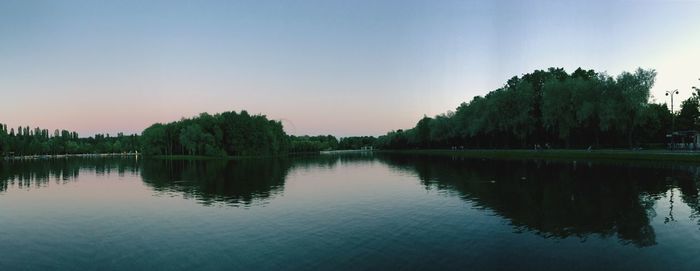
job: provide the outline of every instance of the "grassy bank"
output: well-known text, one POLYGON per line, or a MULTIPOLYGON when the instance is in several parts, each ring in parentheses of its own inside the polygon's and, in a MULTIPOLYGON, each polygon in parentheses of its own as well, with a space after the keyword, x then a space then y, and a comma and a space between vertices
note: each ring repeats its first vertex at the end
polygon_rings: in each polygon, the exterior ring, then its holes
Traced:
POLYGON ((444 155, 474 158, 513 159, 549 159, 558 160, 562 159, 567 160, 609 160, 638 161, 657 162, 655 161, 694 163, 700 163, 700 152, 690 152, 659 150, 641 150, 637 151, 629 150, 595 150, 591 151, 581 150, 543 150, 539 151, 531 150, 403 150, 399 151, 380 151, 386 153, 420 154, 429 155, 444 155))

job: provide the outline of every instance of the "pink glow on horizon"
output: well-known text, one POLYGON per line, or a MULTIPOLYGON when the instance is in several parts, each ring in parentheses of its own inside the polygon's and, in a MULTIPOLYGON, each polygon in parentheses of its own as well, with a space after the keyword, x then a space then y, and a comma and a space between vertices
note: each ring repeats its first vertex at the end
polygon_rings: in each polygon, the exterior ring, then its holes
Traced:
POLYGON ((640 5, 625 1, 595 1, 523 3, 518 0, 506 5, 497 1, 409 2, 398 5, 389 1, 332 1, 324 4, 302 1, 281 5, 255 1, 232 1, 192 3, 188 1, 116 1, 108 3, 63 1, 55 3, 28 1, 0 1, 0 122, 12 127, 25 126, 76 131, 84 137, 100 133, 139 133, 153 123, 174 121, 204 112, 245 111, 282 121, 288 134, 379 135, 391 130, 412 128, 423 115, 431 116, 453 110, 461 103, 500 87, 511 77, 550 67, 562 67, 570 72, 580 67, 614 75, 640 67, 657 69, 657 84, 651 91, 657 103, 666 102, 665 90, 680 89, 679 102, 692 94, 690 87, 700 85, 697 66, 700 60, 700 1, 647 1, 640 5))

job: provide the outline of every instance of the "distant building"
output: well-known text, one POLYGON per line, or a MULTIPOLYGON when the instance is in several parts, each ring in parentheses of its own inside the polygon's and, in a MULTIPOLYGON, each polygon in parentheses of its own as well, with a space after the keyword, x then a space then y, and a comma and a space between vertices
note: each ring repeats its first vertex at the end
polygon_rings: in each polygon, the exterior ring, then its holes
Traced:
POLYGON ((696 150, 700 149, 700 132, 693 130, 688 130, 686 131, 675 131, 670 134, 666 135, 668 143, 669 149, 680 150, 696 150))

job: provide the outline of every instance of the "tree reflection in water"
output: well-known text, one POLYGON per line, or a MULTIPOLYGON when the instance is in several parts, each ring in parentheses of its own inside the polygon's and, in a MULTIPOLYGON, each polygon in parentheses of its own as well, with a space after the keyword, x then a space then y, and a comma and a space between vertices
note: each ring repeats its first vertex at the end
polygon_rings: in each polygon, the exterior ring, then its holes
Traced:
POLYGON ((685 166, 639 165, 605 163, 557 162, 537 160, 497 160, 397 155, 383 155, 380 159, 395 168, 415 172, 426 188, 450 191, 482 208, 491 210, 500 216, 508 219, 517 230, 533 231, 544 237, 562 238, 576 236, 584 239, 592 233, 603 237, 616 236, 621 240, 642 247, 656 244, 655 233, 649 222, 654 214, 654 203, 670 191, 677 187, 682 194, 683 202, 692 208, 696 216, 698 212, 697 166, 685 166))
POLYGON ((480 208, 488 210, 509 221, 517 232, 530 231, 546 238, 578 237, 584 240, 589 236, 615 237, 623 242, 642 247, 656 245, 656 234, 649 221, 656 215, 655 204, 667 197, 669 208, 663 212, 664 222, 675 222, 674 209, 680 203, 690 206, 692 220, 700 219, 700 201, 698 197, 699 167, 693 166, 651 164, 568 162, 563 161, 467 159, 455 157, 376 154, 353 155, 325 155, 284 157, 257 159, 187 161, 146 159, 142 160, 112 158, 90 159, 66 159, 22 161, 4 160, 0 162, 0 193, 7 192, 8 188, 35 189, 48 185, 52 179, 57 185, 75 180, 81 172, 88 171, 97 174, 139 174, 144 183, 159 193, 172 194, 195 199, 202 204, 244 206, 262 204, 283 192, 286 178, 293 170, 310 170, 340 166, 347 164, 381 163, 391 168, 415 175, 426 189, 436 189, 461 198, 480 208))
POLYGON ((73 157, 62 159, 48 159, 14 160, 10 159, 0 160, 0 192, 4 192, 10 187, 16 187, 22 189, 30 189, 44 187, 52 180, 57 184, 64 184, 76 180, 81 171, 88 171, 93 172, 98 175, 102 175, 115 173, 122 177, 127 173, 135 175, 139 173, 138 160, 133 159, 111 158, 107 157, 103 158, 85 158, 73 157))
POLYGON ((204 205, 211 205, 217 203, 236 206, 246 206, 261 202, 282 191, 285 179, 291 166, 289 158, 273 158, 271 159, 212 160, 189 161, 177 160, 146 160, 142 162, 141 175, 145 184, 160 192, 175 192, 180 193, 187 198, 194 198, 204 205))

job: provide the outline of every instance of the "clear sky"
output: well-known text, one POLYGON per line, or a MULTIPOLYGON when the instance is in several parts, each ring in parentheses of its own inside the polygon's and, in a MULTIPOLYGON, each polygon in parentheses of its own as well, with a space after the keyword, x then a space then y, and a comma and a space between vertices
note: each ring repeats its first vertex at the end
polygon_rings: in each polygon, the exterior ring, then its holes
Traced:
POLYGON ((658 103, 667 101, 663 91, 676 88, 681 92, 676 103, 689 96, 693 85, 700 87, 700 1, 346 1, 62 1, 0 0, 0 121, 13 127, 24 125, 74 130, 83 135, 106 132, 140 132, 152 123, 173 121, 206 111, 212 113, 243 109, 283 121, 287 132, 293 134, 378 135, 392 129, 409 128, 424 114, 430 116, 455 109, 460 103, 499 87, 510 77, 553 66, 566 68, 570 73, 579 66, 615 74, 640 67, 657 69, 657 83, 652 93, 658 103))

